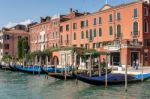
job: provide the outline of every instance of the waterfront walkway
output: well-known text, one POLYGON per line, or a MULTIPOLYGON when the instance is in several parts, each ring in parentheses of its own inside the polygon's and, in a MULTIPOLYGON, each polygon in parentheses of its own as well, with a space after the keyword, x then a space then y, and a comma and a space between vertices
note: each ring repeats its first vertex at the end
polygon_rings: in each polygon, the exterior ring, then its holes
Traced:
MULTIPOLYGON (((142 67, 139 67, 138 70, 136 70, 133 68, 132 67, 128 67, 127 69, 127 73, 130 74, 142 74, 142 67)), ((150 67, 143 67, 143 74, 147 74, 150 73, 150 67)), ((125 74, 125 69, 121 70, 120 71, 118 70, 113 70, 113 73, 120 73, 125 74)))

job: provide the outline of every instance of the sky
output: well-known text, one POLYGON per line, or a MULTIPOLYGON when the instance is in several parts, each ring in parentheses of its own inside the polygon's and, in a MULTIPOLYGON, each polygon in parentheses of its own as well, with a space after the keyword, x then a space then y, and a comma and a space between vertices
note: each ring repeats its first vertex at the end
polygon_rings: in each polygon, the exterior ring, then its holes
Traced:
MULTIPOLYGON (((65 14, 69 13, 69 9, 72 8, 76 10, 79 10, 79 12, 95 12, 99 10, 99 9, 103 7, 106 1, 107 0, 0 0, 0 29, 3 27, 10 27, 14 25, 19 23, 22 24, 26 24, 32 22, 30 21, 37 22, 40 20, 40 17, 51 16, 58 14, 65 14)), ((108 4, 109 4, 113 6, 118 5, 123 3, 135 1, 136 0, 108 0, 108 4)))

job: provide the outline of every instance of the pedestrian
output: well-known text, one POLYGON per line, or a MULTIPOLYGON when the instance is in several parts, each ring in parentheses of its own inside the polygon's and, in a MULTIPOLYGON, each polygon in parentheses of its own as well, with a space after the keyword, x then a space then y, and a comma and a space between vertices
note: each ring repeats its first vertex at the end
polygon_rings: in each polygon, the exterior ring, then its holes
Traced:
POLYGON ((132 64, 134 69, 136 66, 136 61, 134 60, 132 64))
POLYGON ((136 63, 136 68, 134 69, 138 70, 139 64, 139 60, 137 58, 136 63))

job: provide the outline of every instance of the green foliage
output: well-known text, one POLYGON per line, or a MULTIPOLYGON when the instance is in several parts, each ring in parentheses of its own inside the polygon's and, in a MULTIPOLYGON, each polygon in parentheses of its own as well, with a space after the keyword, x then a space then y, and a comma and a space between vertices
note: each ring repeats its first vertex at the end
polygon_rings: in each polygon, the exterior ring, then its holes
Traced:
POLYGON ((18 39, 18 58, 22 58, 22 39, 18 39))
POLYGON ((28 42, 27 38, 20 38, 18 41, 18 58, 21 59, 25 57, 25 54, 27 54, 28 48, 28 42))
POLYGON ((12 56, 8 54, 9 55, 4 55, 2 59, 4 62, 8 63, 12 60, 12 56))

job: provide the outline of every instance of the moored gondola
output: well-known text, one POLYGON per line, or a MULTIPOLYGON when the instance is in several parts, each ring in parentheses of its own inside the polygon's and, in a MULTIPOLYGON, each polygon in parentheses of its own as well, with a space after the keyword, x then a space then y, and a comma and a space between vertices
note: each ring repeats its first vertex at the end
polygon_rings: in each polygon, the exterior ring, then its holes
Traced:
MULTIPOLYGON (((105 85, 105 76, 91 77, 80 74, 77 74, 75 75, 77 79, 87 83, 89 84, 96 85, 105 85)), ((125 74, 108 74, 107 79, 108 77, 107 82, 107 84, 110 85, 120 84, 124 84, 125 82, 125 74)), ((128 83, 134 83, 142 81, 141 80, 141 78, 138 78, 134 75, 127 75, 127 79, 128 83)), ((148 76, 144 77, 144 80, 148 79, 149 77, 150 79, 150 73, 148 76)))
POLYGON ((17 71, 18 71, 31 74, 44 74, 46 72, 43 72, 40 66, 25 66, 17 65, 13 67, 15 68, 14 69, 17 71))
POLYGON ((65 76, 66 78, 67 79, 75 79, 75 75, 74 77, 71 73, 67 73, 66 76, 65 73, 48 73, 48 75, 57 79, 65 80, 65 76))

